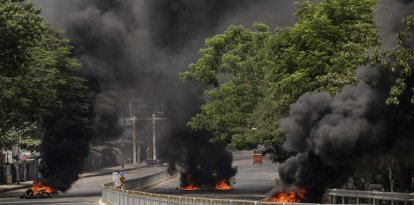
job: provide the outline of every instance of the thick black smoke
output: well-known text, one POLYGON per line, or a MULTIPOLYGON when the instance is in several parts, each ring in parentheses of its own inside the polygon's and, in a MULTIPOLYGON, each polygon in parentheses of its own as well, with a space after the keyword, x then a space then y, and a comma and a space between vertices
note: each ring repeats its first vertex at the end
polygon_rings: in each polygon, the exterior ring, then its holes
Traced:
MULTIPOLYGON (((196 60, 198 50, 202 45, 204 39, 216 33, 221 32, 231 23, 249 25, 258 20, 274 27, 278 25, 290 25, 293 21, 293 2, 289 0, 261 0, 257 1, 245 0, 76 0, 68 1, 38 0, 34 2, 41 6, 47 22, 58 28, 65 29, 69 38, 75 47, 75 53, 83 65, 82 75, 88 79, 93 110, 94 141, 106 141, 116 138, 121 133, 118 122, 121 97, 141 97, 149 104, 159 102, 160 97, 165 101, 168 121, 167 137, 163 139, 160 154, 170 161, 170 170, 175 170, 178 166, 183 173, 192 173, 198 184, 211 184, 218 178, 228 178, 234 175, 236 171, 231 167, 232 157, 223 147, 210 144, 207 133, 193 133, 186 127, 186 123, 198 110, 199 105, 203 102, 201 86, 194 83, 183 84, 178 77, 178 73, 186 70, 188 64, 196 60)), ((45 177, 57 179, 64 182, 66 188, 75 181, 87 154, 91 137, 83 137, 82 131, 62 127, 58 132, 66 133, 70 129, 73 133, 64 136, 66 150, 50 148, 56 143, 52 141, 43 141, 43 151, 45 155, 46 168, 41 170, 45 177), (72 166, 61 166, 61 161, 66 161, 72 166), (47 170, 55 170, 53 176, 47 170), (71 153, 71 156, 65 155, 66 151, 71 153)))
POLYGON ((181 174, 180 179, 181 182, 180 187, 184 187, 192 183, 192 185, 196 185, 201 187, 204 189, 210 189, 216 185, 219 180, 225 179, 229 179, 235 175, 237 170, 232 166, 233 157, 231 153, 225 150, 225 147, 213 144, 208 142, 209 138, 210 138, 208 133, 198 132, 188 132, 188 130, 175 130, 172 134, 175 140, 171 140, 169 146, 176 148, 178 151, 173 152, 167 149, 171 155, 170 160, 174 160, 169 163, 170 166, 168 170, 173 171, 176 169, 175 165, 178 165, 181 174))
MULTIPOLYGON (((368 156, 376 158, 383 153, 389 153, 396 137, 392 132, 392 118, 390 108, 385 105, 389 83, 383 80, 379 71, 373 68, 362 68, 357 71, 357 76, 360 81, 358 85, 345 88, 341 94, 331 97, 328 93, 306 94, 300 97, 298 101, 291 106, 290 116, 280 121, 280 128, 286 133, 287 139, 283 147, 288 151, 299 153, 295 157, 289 158, 279 169, 279 174, 283 182, 312 190, 320 190, 318 194, 323 194, 324 188, 339 186, 345 183, 355 170, 356 165, 368 156), (372 87, 369 83, 373 81, 380 82, 376 87, 372 87)), ((315 198, 320 200, 321 195, 315 198)))
MULTIPOLYGON (((368 159, 378 159, 384 156, 400 159, 411 158, 413 153, 412 148, 414 144, 414 131, 412 119, 401 117, 404 113, 413 110, 409 96, 402 96, 399 106, 389 106, 385 104, 391 85, 395 79, 389 68, 382 69, 378 68, 358 68, 355 76, 359 81, 358 85, 346 87, 340 94, 332 97, 326 92, 311 94, 307 93, 301 96, 297 102, 291 105, 289 117, 281 120, 280 127, 285 132, 287 139, 283 147, 288 151, 297 152, 296 156, 290 158, 279 167, 279 175, 284 184, 305 187, 311 192, 307 201, 319 203, 326 187, 340 187, 354 174, 358 167, 364 167, 363 162, 368 159)), ((394 1, 390 2, 384 1, 390 5, 391 11, 395 11, 393 6, 399 8, 399 20, 396 20, 393 12, 386 14, 391 16, 390 20, 385 17, 385 22, 391 22, 395 25, 386 25, 390 30, 382 31, 386 38, 383 38, 385 47, 396 44, 386 39, 392 33, 395 40, 397 30, 401 29, 402 19, 409 14, 413 14, 413 5, 407 1, 394 1)), ((413 80, 408 79, 406 83, 410 86, 413 80)), ((379 26, 384 29, 384 24, 379 26)))

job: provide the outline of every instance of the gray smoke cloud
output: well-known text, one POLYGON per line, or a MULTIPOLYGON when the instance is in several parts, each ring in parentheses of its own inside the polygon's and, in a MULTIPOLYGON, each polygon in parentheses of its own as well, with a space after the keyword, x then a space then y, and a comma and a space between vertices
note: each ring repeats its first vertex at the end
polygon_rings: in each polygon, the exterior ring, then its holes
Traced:
POLYGON ((197 183, 210 185, 218 177, 230 178, 237 171, 231 167, 232 156, 223 147, 210 144, 208 133, 192 133, 186 126, 186 122, 198 111, 199 105, 203 102, 201 86, 193 82, 183 83, 177 74, 187 69, 187 65, 197 59, 198 49, 202 47, 205 38, 224 31, 227 26, 232 23, 250 26, 256 21, 264 22, 272 27, 289 25, 293 23, 293 2, 289 0, 176 0, 83 0, 58 1, 54 0, 35 0, 34 3, 42 8, 45 21, 55 28, 64 29, 75 48, 75 54, 83 64, 82 76, 88 79, 93 110, 92 122, 95 132, 93 137, 87 137, 64 145, 82 148, 80 156, 73 157, 63 156, 54 158, 46 156, 59 156, 61 151, 47 148, 53 146, 53 142, 43 141, 43 150, 48 150, 45 154, 46 168, 41 170, 45 177, 53 176, 53 180, 64 178, 71 172, 70 179, 61 180, 64 185, 62 189, 67 189, 80 171, 90 140, 99 141, 106 141, 116 138, 121 132, 118 122, 121 97, 139 97, 145 99, 148 104, 157 103, 162 98, 165 104, 168 121, 166 136, 162 141, 161 155, 168 159, 171 165, 170 170, 174 171, 177 164, 184 168, 185 172, 193 174, 197 183), (54 159, 71 161, 76 170, 66 166, 64 170, 59 169, 60 163, 54 159))
POLYGON ((402 20, 409 15, 414 11, 414 1, 410 0, 380 0, 379 4, 375 19, 377 25, 378 25, 380 33, 383 43, 383 49, 388 50, 394 48, 396 45, 396 33, 402 29, 402 20))
MULTIPOLYGON (((414 144, 412 120, 402 117, 403 113, 409 112, 412 108, 409 96, 401 96, 401 103, 397 106, 389 106, 385 104, 391 84, 394 80, 393 74, 388 69, 363 67, 356 70, 356 76, 359 82, 357 85, 346 87, 339 95, 331 96, 325 92, 312 94, 307 93, 300 97, 297 102, 291 105, 289 116, 280 121, 280 127, 287 137, 284 147, 287 151, 296 152, 296 156, 290 158, 279 167, 279 174, 284 184, 308 188, 310 192, 306 201, 313 202, 320 202, 325 188, 342 186, 354 173, 357 169, 364 166, 364 160, 374 160, 385 156, 400 160, 412 159, 413 153, 412 148, 414 144)), ((377 20, 384 40, 384 48, 388 49, 396 46, 395 40, 397 32, 401 30, 403 18, 414 12, 412 1, 382 1, 380 12, 385 4, 388 11, 385 16, 378 15, 377 20)), ((409 78, 406 83, 410 86, 414 79, 409 78)))

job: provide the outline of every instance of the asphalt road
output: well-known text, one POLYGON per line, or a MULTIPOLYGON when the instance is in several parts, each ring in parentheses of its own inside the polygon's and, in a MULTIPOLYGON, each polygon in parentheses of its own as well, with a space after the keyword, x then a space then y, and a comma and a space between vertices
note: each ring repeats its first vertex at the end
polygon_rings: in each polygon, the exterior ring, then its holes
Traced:
MULTIPOLYGON (((69 191, 65 193, 61 193, 53 198, 43 199, 20 199, 19 196, 23 195, 27 189, 18 190, 0 194, 0 204, 8 204, 31 205, 51 205, 55 204, 60 205, 71 204, 84 205, 88 205, 95 204, 101 197, 101 193, 100 186, 105 183, 112 181, 112 175, 105 175, 103 176, 99 176, 84 178, 82 178, 75 183, 69 191)), ((135 170, 126 172, 126 178, 136 178, 158 172, 166 168, 158 167, 152 168, 142 168, 135 170)))
MULTIPOLYGON (((252 165, 252 152, 235 152, 233 165, 238 167, 238 172, 235 178, 237 183, 233 185, 234 190, 224 192, 212 191, 183 191, 175 190, 179 183, 177 178, 173 179, 160 184, 147 190, 149 192, 176 195, 202 197, 259 200, 265 198, 267 193, 274 187, 277 170, 277 165, 271 163, 270 159, 265 159, 262 165, 252 165)), ((95 204, 100 198, 101 193, 100 188, 101 185, 112 180, 112 175, 106 175, 79 179, 69 191, 47 199, 18 199, 27 189, 18 190, 0 194, 0 204, 39 205, 47 205, 58 204, 56 205, 73 204, 85 205, 95 204)), ((127 178, 136 178, 140 176, 145 176, 162 170, 166 168, 155 167, 157 168, 143 168, 127 172, 126 174, 127 178)))
POLYGON ((179 185, 178 178, 173 179, 160 184, 145 191, 153 193, 175 195, 195 197, 230 199, 257 200, 261 200, 267 197, 266 194, 270 192, 275 185, 275 179, 278 177, 277 172, 277 165, 272 163, 270 159, 265 158, 265 159, 262 165, 257 164, 253 166, 252 153, 251 151, 248 152, 235 152, 233 165, 238 167, 238 172, 235 178, 237 183, 233 185, 234 190, 228 191, 184 191, 176 190, 176 187, 179 185))

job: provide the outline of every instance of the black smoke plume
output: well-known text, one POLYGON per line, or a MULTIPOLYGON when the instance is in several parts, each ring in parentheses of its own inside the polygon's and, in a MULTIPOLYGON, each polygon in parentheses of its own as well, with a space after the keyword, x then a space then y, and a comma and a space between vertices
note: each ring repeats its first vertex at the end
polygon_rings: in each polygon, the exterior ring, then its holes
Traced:
POLYGON ((289 0, 261 0, 257 1, 245 0, 73 0, 70 1, 35 0, 35 4, 42 6, 46 22, 57 28, 65 29, 67 35, 75 47, 75 54, 83 64, 82 76, 88 80, 93 111, 91 116, 94 132, 91 137, 75 127, 50 128, 46 123, 46 129, 56 130, 49 135, 61 134, 59 148, 55 147, 56 142, 47 140, 43 141, 42 146, 45 168, 40 170, 46 178, 62 181, 63 185, 61 190, 65 190, 76 180, 88 151, 91 140, 95 142, 109 141, 119 136, 122 131, 118 124, 122 97, 141 97, 151 104, 162 98, 166 106, 166 116, 168 120, 167 132, 162 140, 160 154, 170 162, 170 170, 174 172, 178 167, 184 173, 192 173, 199 184, 210 184, 220 177, 229 178, 235 174, 235 170, 231 167, 232 157, 222 146, 212 145, 206 133, 193 133, 186 127, 186 123, 198 110, 199 105, 203 102, 201 86, 192 82, 184 84, 180 81, 178 73, 186 70, 188 64, 196 60, 198 51, 206 37, 223 31, 231 23, 249 26, 257 20, 274 27, 288 25, 293 22, 293 2, 289 0), (56 170, 51 172, 46 170, 56 170))
MULTIPOLYGON (((296 152, 296 156, 290 158, 278 168, 280 177, 285 184, 290 184, 323 194, 324 188, 339 186, 345 183, 348 178, 352 175, 359 162, 367 157, 372 157, 376 158, 384 153, 389 153, 390 145, 394 136, 391 131, 392 122, 390 110, 385 104, 388 88, 383 85, 373 88, 365 77, 370 76, 376 77, 380 75, 376 69, 364 68, 358 70, 359 73, 367 73, 367 75, 359 74, 357 78, 361 81, 358 85, 345 88, 341 94, 333 97, 327 93, 307 94, 301 96, 297 102, 291 106, 289 117, 281 120, 280 127, 286 134, 287 138, 284 147, 287 151, 296 152)), ((308 200, 320 200, 321 196, 307 195, 313 198, 308 200)), ((372 79, 377 81, 380 79, 372 79)))
MULTIPOLYGON (((391 68, 373 68, 365 67, 357 69, 356 76, 359 81, 358 85, 346 87, 339 95, 331 96, 325 92, 313 94, 305 94, 299 98, 297 102, 291 105, 289 117, 280 120, 280 127, 286 135, 287 139, 283 147, 288 151, 297 152, 296 156, 290 158, 279 167, 279 174, 282 181, 285 185, 293 185, 299 187, 306 187, 311 193, 307 194, 307 202, 320 202, 326 188, 342 186, 358 168, 364 167, 364 161, 378 159, 382 157, 390 157, 396 159, 412 158, 414 142, 413 120, 402 116, 406 113, 412 112, 413 108, 410 102, 410 96, 401 96, 401 103, 397 106, 385 104, 391 86, 395 81, 394 73, 390 72, 391 68)), ((396 32, 402 28, 402 21, 405 16, 414 12, 411 1, 384 1, 385 5, 389 5, 393 12, 396 5, 398 9, 400 19, 396 20, 392 12, 386 14, 392 17, 383 17, 385 22, 393 22, 385 26, 394 29, 382 31, 385 48, 396 43, 390 41, 389 35, 396 37, 396 32)), ((411 76, 405 83, 412 87, 414 78, 411 76)), ((383 22, 379 22, 381 28, 385 28, 383 22)))

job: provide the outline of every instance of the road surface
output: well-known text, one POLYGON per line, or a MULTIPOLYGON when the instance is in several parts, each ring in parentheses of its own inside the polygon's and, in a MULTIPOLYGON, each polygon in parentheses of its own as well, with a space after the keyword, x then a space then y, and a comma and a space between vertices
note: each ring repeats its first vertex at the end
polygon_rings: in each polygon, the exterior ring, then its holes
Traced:
POLYGON ((235 178, 237 183, 233 185, 234 190, 228 191, 184 191, 176 190, 176 187, 179 185, 178 178, 173 179, 146 190, 145 191, 153 193, 162 194, 196 197, 230 199, 257 200, 261 200, 267 197, 267 193, 271 191, 275 185, 275 179, 278 177, 277 172, 277 165, 272 163, 270 159, 265 158, 262 165, 259 164, 253 165, 252 152, 235 152, 233 165, 238 166, 238 172, 235 178))
MULTIPOLYGON (((277 170, 277 165, 271 163, 270 159, 265 159, 262 165, 252 165, 252 152, 235 152, 233 165, 238 167, 238 172, 235 178, 234 190, 225 192, 211 191, 200 191, 192 192, 175 190, 179 183, 177 178, 173 179, 160 184, 145 191, 156 193, 186 196, 190 196, 216 198, 245 199, 252 200, 260 200, 266 197, 266 194, 274 187, 277 170)), ((96 203, 100 199, 101 193, 100 186, 104 183, 112 181, 112 175, 105 175, 99 176, 83 178, 77 181, 67 193, 62 193, 53 198, 45 199, 19 199, 19 196, 23 194, 27 189, 24 189, 0 194, 0 205, 5 204, 9 204, 30 205, 34 204, 39 205, 51 205, 55 204, 60 205, 71 204, 88 205, 96 203)), ((127 172, 126 174, 127 178, 136 178, 158 172, 166 168, 155 167, 157 168, 143 168, 127 172)))
MULTIPOLYGON (((39 205, 63 205, 67 204, 88 205, 95 204, 101 197, 101 190, 100 188, 102 184, 112 181, 112 174, 108 175, 84 178, 82 178, 76 182, 68 192, 59 194, 59 195, 52 198, 44 199, 20 199, 19 196, 23 195, 27 189, 18 190, 0 194, 0 204, 5 204, 32 205, 34 204, 39 205)), ((141 176, 146 176, 160 171, 166 169, 162 167, 155 167, 153 168, 142 168, 135 170, 126 172, 126 178, 137 178, 141 176)))

